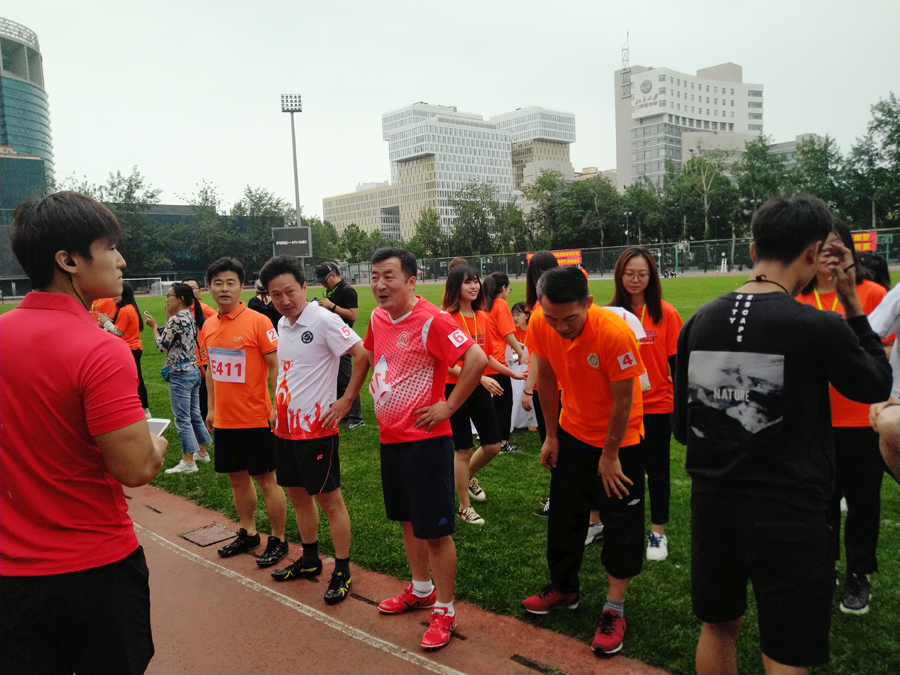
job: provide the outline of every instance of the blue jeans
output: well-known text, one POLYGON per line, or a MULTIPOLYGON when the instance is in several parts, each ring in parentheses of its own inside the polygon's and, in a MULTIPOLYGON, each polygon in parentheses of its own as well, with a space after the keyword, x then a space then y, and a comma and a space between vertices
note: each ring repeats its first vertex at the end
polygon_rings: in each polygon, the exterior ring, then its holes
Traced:
POLYGON ((200 371, 195 365, 189 369, 182 371, 171 371, 169 379, 169 388, 171 405, 174 415, 174 422, 178 432, 183 454, 189 454, 199 451, 199 444, 206 444, 210 442, 211 438, 200 413, 199 400, 199 391, 201 379, 200 371))

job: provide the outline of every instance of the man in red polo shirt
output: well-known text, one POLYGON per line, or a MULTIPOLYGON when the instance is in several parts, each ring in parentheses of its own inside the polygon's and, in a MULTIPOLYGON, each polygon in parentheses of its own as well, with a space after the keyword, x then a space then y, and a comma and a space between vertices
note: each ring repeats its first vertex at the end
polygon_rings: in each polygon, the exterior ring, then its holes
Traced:
POLYGON ((124 340, 99 329, 89 310, 96 299, 121 295, 123 259, 115 247, 122 233, 114 215, 94 199, 72 192, 25 200, 14 212, 10 235, 11 248, 35 288, 16 308, 0 317, 0 593, 0 659, 4 673, 143 673, 154 653, 151 632, 148 572, 142 548, 138 545, 122 487, 144 485, 159 472, 168 443, 150 434, 138 396, 136 365, 124 340), (66 336, 64 341, 46 339, 48 331, 66 336))
POLYGON ((288 553, 288 546, 284 538, 286 515, 286 498, 275 477, 276 464, 273 434, 275 416, 270 397, 270 384, 274 389, 277 379, 277 334, 268 318, 247 308, 240 299, 244 278, 244 267, 238 259, 223 257, 208 267, 207 276, 210 291, 218 307, 218 314, 204 322, 202 333, 207 349, 209 364, 206 373, 208 400, 207 427, 215 436, 214 471, 228 474, 241 527, 237 539, 217 550, 220 557, 229 557, 258 548, 261 542, 255 523, 257 496, 253 480, 259 485, 265 499, 272 530, 264 553, 256 559, 260 567, 272 567, 288 553))
POLYGON ((644 471, 640 448, 643 432, 640 376, 645 371, 634 332, 618 314, 593 305, 586 279, 578 268, 558 267, 546 271, 536 286, 540 304, 530 320, 526 341, 539 365, 538 381, 547 433, 541 452, 541 465, 551 470, 551 496, 554 505, 549 514, 547 556, 551 582, 536 595, 522 601, 526 612, 542 615, 557 607, 577 608, 579 601, 579 576, 595 483, 600 476, 599 509, 605 525, 602 561, 607 573, 609 591, 591 648, 597 653, 612 654, 621 650, 625 634, 624 601, 630 579, 640 573, 644 556, 644 471), (558 382, 562 389, 562 414, 558 414, 556 392, 558 382))

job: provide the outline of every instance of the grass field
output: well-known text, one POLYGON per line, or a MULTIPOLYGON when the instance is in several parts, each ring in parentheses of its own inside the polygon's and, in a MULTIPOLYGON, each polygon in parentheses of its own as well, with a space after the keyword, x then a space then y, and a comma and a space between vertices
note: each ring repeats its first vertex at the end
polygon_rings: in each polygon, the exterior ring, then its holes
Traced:
MULTIPOLYGON (((531 515, 549 489, 549 473, 538 464, 539 442, 537 432, 514 434, 512 441, 523 448, 521 453, 499 456, 478 474, 489 499, 477 507, 487 524, 479 528, 460 523, 454 536, 458 552, 457 598, 494 612, 522 618, 589 643, 606 596, 606 583, 598 545, 587 548, 582 571, 582 601, 577 611, 535 619, 526 618, 519 602, 546 584, 546 520, 531 515)), ((625 654, 676 673, 694 672, 694 652, 700 625, 691 613, 689 567, 689 481, 684 470, 685 447, 672 441, 672 520, 666 528, 671 547, 667 561, 645 564, 643 573, 632 581, 627 600, 628 635, 625 644, 625 654)), ((900 627, 898 485, 886 477, 882 489, 882 514, 879 553, 879 573, 872 578, 873 600, 869 614, 854 618, 838 612, 839 597, 834 598, 832 632, 832 661, 816 673, 900 673, 900 627)), ((381 490, 378 453, 379 443, 371 397, 364 391, 362 398, 366 427, 342 433, 342 488, 353 526, 352 559, 358 565, 402 578, 409 578, 399 526, 385 519, 381 490)), ((228 477, 215 474, 211 466, 201 466, 199 474, 158 476, 152 483, 236 519, 228 477)), ((705 301, 740 286, 744 276, 712 276, 662 279, 665 296, 687 320, 705 301)), ((143 368, 154 416, 171 417, 167 385, 157 374, 165 359, 155 348, 150 331, 145 329, 143 368)), ((753 597, 738 645, 738 665, 741 672, 762 672, 753 597)), ((355 329, 363 336, 374 301, 368 288, 359 287, 360 317, 355 329)), ((590 284, 597 303, 606 304, 612 296, 612 281, 594 281, 590 284)), ((174 426, 165 433, 170 443, 165 468, 180 461, 180 447, 174 426)), ((139 306, 163 320, 163 298, 139 298, 139 306)), ((442 285, 424 284, 418 288, 425 298, 438 303, 442 285)), ((325 518, 321 519, 320 540, 324 553, 333 554, 325 518)), ((524 300, 524 283, 514 283, 509 303, 524 300)), ((300 542, 292 511, 288 520, 288 540, 300 542)), ((257 525, 266 532, 269 526, 261 497, 257 525)), ((723 533, 722 546, 728 546, 728 533, 723 533)), ((843 563, 839 563, 840 577, 843 582, 843 563)))

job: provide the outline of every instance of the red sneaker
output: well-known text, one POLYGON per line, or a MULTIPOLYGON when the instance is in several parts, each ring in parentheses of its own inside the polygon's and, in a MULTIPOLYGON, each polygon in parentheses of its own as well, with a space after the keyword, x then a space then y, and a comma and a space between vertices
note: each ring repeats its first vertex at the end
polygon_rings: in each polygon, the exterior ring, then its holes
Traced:
POLYGON ((435 608, 432 613, 429 627, 425 633, 420 643, 423 648, 427 650, 433 650, 444 646, 449 643, 451 635, 456 626, 455 615, 446 616, 444 608, 435 608))
POLYGON ((546 586, 536 595, 525 599, 522 603, 523 607, 528 613, 542 615, 547 614, 549 610, 559 607, 565 607, 571 609, 577 609, 579 602, 579 593, 563 593, 551 584, 546 586))
POLYGON ((436 594, 434 590, 426 597, 422 597, 418 596, 413 593, 413 585, 411 582, 407 589, 397 597, 387 599, 378 604, 378 609, 384 613, 391 614, 397 614, 402 613, 410 609, 428 608, 432 608, 436 601, 436 594))
POLYGON ((603 612, 596 632, 591 645, 592 650, 596 653, 611 654, 617 653, 622 649, 626 625, 625 620, 614 610, 609 609, 603 612))

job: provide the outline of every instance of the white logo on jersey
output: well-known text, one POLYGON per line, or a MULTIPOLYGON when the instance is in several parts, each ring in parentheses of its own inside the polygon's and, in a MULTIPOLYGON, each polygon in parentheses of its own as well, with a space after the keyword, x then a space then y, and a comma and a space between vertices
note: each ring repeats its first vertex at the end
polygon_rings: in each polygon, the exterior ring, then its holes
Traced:
POLYGON ((458 347, 462 345, 467 341, 468 338, 459 328, 452 333, 448 335, 448 338, 454 346, 458 347))
POLYGON ((401 348, 405 348, 408 344, 409 335, 406 331, 402 331, 398 337, 397 341, 396 346, 401 348))
POLYGON ((375 367, 370 383, 369 389, 376 406, 381 405, 387 405, 391 396, 392 388, 389 379, 388 365, 385 356, 382 355, 375 367))
POLYGON ((270 342, 274 342, 277 338, 278 336, 276 331, 274 328, 267 331, 266 334, 270 342))
POLYGON ((599 360, 598 356, 594 353, 590 353, 587 358, 587 360, 590 366, 595 369, 599 367, 599 360))
POLYGON ((632 352, 629 351, 623 355, 616 357, 621 369, 624 370, 636 364, 636 360, 632 352))

